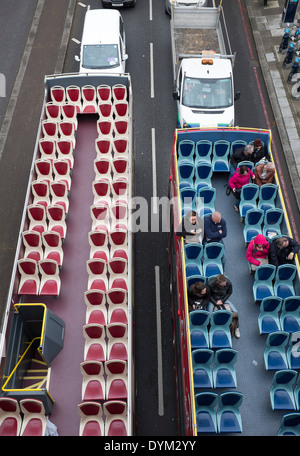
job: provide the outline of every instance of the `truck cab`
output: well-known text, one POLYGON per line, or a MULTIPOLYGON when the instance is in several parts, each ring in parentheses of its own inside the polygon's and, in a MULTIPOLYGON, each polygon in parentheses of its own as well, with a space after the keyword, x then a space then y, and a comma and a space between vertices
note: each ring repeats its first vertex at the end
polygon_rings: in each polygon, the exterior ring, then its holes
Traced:
POLYGON ((178 123, 180 127, 212 127, 233 126, 235 121, 234 116, 234 99, 239 98, 239 92, 234 96, 234 92, 232 68, 232 63, 230 59, 216 56, 205 56, 202 58, 186 58, 182 59, 177 76, 176 85, 173 97, 177 101, 178 113, 178 123))

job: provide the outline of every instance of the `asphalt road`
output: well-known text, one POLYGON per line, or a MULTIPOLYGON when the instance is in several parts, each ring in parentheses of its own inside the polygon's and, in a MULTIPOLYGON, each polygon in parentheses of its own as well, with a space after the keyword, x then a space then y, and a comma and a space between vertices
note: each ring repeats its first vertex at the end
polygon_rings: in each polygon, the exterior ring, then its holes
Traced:
POLYGON ((5 74, 8 83, 5 104, 3 106, 0 136, 0 273, 1 280, 0 295, 0 305, 1 319, 3 318, 14 260, 16 247, 19 237, 19 231, 27 189, 43 101, 44 85, 44 75, 54 73, 60 53, 62 40, 69 3, 58 0, 29 0, 21 3, 28 3, 31 7, 18 7, 17 2, 1 2, 1 18, 5 13, 7 26, 1 31, 11 29, 22 33, 10 41, 2 34, 1 39, 1 56, 4 60, 5 53, 10 56, 10 67, 5 74))
MULTIPOLYGON (((172 68, 169 17, 165 13, 163 0, 152 0, 152 11, 147 0, 138 0, 136 8, 122 10, 126 33, 129 58, 127 68, 132 78, 134 105, 134 155, 135 195, 144 199, 148 205, 148 224, 144 231, 135 234, 135 301, 136 435, 161 436, 176 435, 173 335, 169 293, 169 275, 166 232, 151 232, 151 224, 155 219, 151 205, 153 194, 160 198, 168 195, 169 164, 174 130, 176 126, 176 106, 172 98, 172 68)), ((0 275, 1 279, 0 296, 0 310, 4 308, 20 223, 41 108, 43 88, 43 75, 53 73, 56 66, 68 5, 67 0, 46 0, 21 88, 0 163, 0 275)), ((259 127, 266 128, 269 122, 272 127, 273 140, 278 156, 278 164, 283 170, 282 176, 287 176, 286 166, 257 59, 245 8, 239 9, 237 0, 227 0, 224 4, 226 19, 233 50, 237 52, 234 70, 236 89, 241 91, 241 98, 236 104, 237 124, 244 127, 259 127)), ((19 66, 37 2, 36 0, 27 0, 18 12, 18 20, 14 15, 17 1, 12 1, 0 6, 13 23, 4 20, 1 10, 0 33, 1 43, 7 43, 2 34, 6 24, 18 24, 18 36, 1 49, 9 55, 10 66, 5 72, 10 84, 7 88, 7 101, 19 66)), ((79 46, 72 38, 80 40, 85 9, 78 1, 75 11, 63 72, 75 72, 79 68, 73 57, 79 52, 79 46)), ((100 0, 90 0, 90 8, 100 8, 100 0)), ((3 119, 5 107, 1 98, 0 113, 3 119)), ((290 203, 295 207, 293 196, 288 185, 290 203)))
POLYGON ((36 8, 37 0, 31 0, 24 2, 17 0, 12 0, 9 2, 2 1, 0 5, 0 55, 1 67, 0 71, 1 75, 0 98, 0 124, 2 123, 9 99, 19 67, 24 48, 31 25, 33 16, 36 8), (1 85, 4 79, 4 87, 1 85))

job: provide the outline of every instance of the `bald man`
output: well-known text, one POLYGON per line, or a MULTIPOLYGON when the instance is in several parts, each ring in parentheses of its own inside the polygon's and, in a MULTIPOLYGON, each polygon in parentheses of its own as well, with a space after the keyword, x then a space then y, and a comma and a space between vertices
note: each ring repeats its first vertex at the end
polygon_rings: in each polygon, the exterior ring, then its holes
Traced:
MULTIPOLYGON (((227 237, 227 229, 226 222, 218 211, 214 211, 211 215, 206 215, 204 218, 204 243, 214 242, 218 242, 223 243, 223 238, 227 237)), ((225 248, 224 250, 224 255, 222 259, 223 267, 225 264, 225 248)))

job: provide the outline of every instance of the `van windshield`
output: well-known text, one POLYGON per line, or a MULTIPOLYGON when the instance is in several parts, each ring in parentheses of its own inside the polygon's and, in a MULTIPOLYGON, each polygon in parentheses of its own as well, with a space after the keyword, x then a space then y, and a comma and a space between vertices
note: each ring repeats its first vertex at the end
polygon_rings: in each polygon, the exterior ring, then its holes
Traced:
POLYGON ((232 85, 231 78, 213 79, 202 79, 185 77, 184 82, 182 98, 182 104, 188 107, 203 108, 225 108, 230 106, 233 104, 232 95, 232 85))
POLYGON ((111 68, 119 66, 119 61, 118 44, 100 44, 98 45, 83 45, 83 52, 82 65, 84 68, 97 69, 104 69, 111 68))

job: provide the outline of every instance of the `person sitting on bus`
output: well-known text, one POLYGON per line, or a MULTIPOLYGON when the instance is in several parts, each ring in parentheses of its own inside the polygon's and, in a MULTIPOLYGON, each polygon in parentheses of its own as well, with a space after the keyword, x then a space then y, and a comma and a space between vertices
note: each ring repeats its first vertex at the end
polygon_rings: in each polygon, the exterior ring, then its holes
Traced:
POLYGON ((271 162, 264 162, 262 163, 258 163, 255 168, 254 170, 255 178, 255 182, 260 188, 263 184, 272 183, 273 183, 275 172, 275 165, 271 162))
POLYGON ((242 161, 252 161, 251 158, 254 151, 254 146, 251 144, 247 144, 246 146, 239 148, 236 149, 233 153, 230 160, 230 177, 233 175, 237 168, 239 163, 242 161))
POLYGON ((260 264, 266 264, 270 261, 268 260, 269 248, 269 243, 263 234, 258 234, 255 238, 250 241, 246 253, 246 258, 250 265, 251 271, 253 273, 260 264))
POLYGON ((229 186, 232 190, 235 197, 237 201, 236 202, 233 206, 236 212, 239 212, 240 194, 241 190, 243 186, 250 183, 251 179, 254 179, 254 173, 245 165, 240 166, 242 167, 237 168, 237 169, 233 175, 229 180, 229 186))
POLYGON ((211 294, 208 286, 202 282, 198 281, 200 282, 196 282, 189 287, 188 292, 188 301, 189 311, 196 310, 207 310, 207 307, 209 303, 211 294))
POLYGON ((233 304, 228 299, 231 295, 233 290, 232 286, 232 282, 225 276, 222 273, 214 277, 209 278, 207 284, 210 288, 211 296, 210 301, 208 307, 209 312, 211 313, 218 310, 232 310, 232 322, 230 326, 231 335, 239 339, 240 335, 239 324, 239 319, 237 310, 233 304))
POLYGON ((254 147, 253 153, 251 155, 250 161, 251 161, 256 165, 259 161, 263 160, 266 161, 270 161, 270 154, 269 154, 267 146, 262 144, 262 141, 259 139, 255 139, 253 143, 254 147))
POLYGON ((227 227, 226 222, 219 212, 217 210, 211 214, 206 215, 204 219, 204 242, 222 242, 223 238, 227 237, 227 227))
POLYGON ((273 240, 270 245, 269 254, 269 263, 277 266, 283 264, 294 264, 294 259, 300 248, 300 245, 293 239, 284 235, 273 240))
POLYGON ((177 236, 180 236, 184 238, 186 243, 202 243, 203 238, 204 226, 203 219, 197 215, 196 211, 192 210, 186 214, 176 232, 177 236))
MULTIPOLYGON (((211 214, 206 215, 204 218, 204 243, 217 242, 223 243, 223 238, 227 237, 227 227, 226 222, 219 212, 216 211, 211 214)), ((222 258, 222 262, 224 268, 225 265, 225 247, 224 252, 222 258)))

